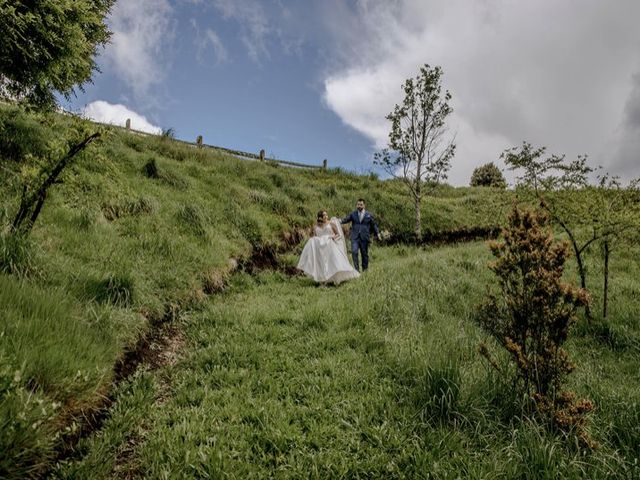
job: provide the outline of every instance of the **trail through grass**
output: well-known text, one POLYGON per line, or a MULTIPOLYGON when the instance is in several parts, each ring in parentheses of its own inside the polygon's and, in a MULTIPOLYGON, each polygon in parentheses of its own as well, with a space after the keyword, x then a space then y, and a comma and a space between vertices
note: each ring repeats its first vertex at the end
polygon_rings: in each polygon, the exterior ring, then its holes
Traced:
MULTIPOLYGON (((69 478, 154 477, 415 477, 528 477, 542 471, 548 476, 638 476, 640 424, 638 409, 639 320, 638 247, 618 250, 613 260, 610 322, 579 325, 570 351, 579 364, 572 387, 598 404, 591 428, 604 449, 588 455, 568 447, 530 421, 517 420, 510 401, 510 387, 499 381, 474 352, 481 335, 469 319, 488 282, 487 251, 481 244, 431 250, 374 248, 374 266, 362 280, 334 288, 318 288, 306 280, 269 273, 235 276, 226 294, 208 297, 222 288, 232 268, 262 248, 275 250, 309 225, 320 208, 340 216, 352 210, 355 199, 363 196, 382 227, 398 240, 407 239, 413 227, 411 201, 402 183, 335 170, 312 171, 244 161, 214 150, 198 149, 157 137, 145 137, 105 128, 101 139, 61 176, 62 183, 52 188, 28 242, 5 235, 18 207, 24 179, 50 139, 64 136, 74 119, 61 115, 38 116, 7 104, 0 107, 0 322, 0 477, 19 478, 51 471, 57 450, 112 393, 117 397, 104 428, 80 444, 75 458, 55 468, 56 475, 69 478), (141 370, 123 384, 114 385, 114 368, 144 333, 179 311, 185 340, 181 361, 155 371, 141 370), (17 156, 15 130, 29 134, 17 156)), ((515 192, 441 185, 425 200, 422 213, 426 234, 449 239, 501 225, 515 192)), ((598 278, 588 277, 594 298, 601 298, 598 278)), ((590 274, 602 269, 590 254, 590 274)))
MULTIPOLYGON (((281 167, 271 162, 245 161, 214 149, 200 149, 155 136, 146 137, 108 127, 85 124, 89 132, 100 130, 103 134, 61 174, 60 182, 52 186, 28 241, 8 235, 24 189, 47 161, 56 159, 67 147, 59 143, 82 121, 66 115, 28 112, 14 105, 0 104, 0 358, 3 364, 0 384, 0 422, 11 435, 0 436, 0 477, 17 478, 47 470, 64 440, 99 408, 117 380, 113 369, 142 336, 169 313, 191 309, 221 287, 234 265, 250 258, 254 251, 287 245, 312 223, 319 208, 326 209, 333 215, 346 215, 360 196, 366 198, 381 227, 402 240, 412 229, 411 201, 401 181, 381 181, 374 175, 357 175, 337 169, 314 170, 281 167), (42 414, 38 402, 61 405, 54 413, 42 414)), ((423 219, 427 233, 476 231, 498 226, 514 192, 475 188, 458 189, 444 185, 437 188, 424 204, 423 219)))
MULTIPOLYGON (((491 276, 485 266, 490 257, 484 244, 420 251, 411 248, 375 249, 372 268, 359 280, 336 287, 317 286, 303 277, 290 278, 274 272, 235 275, 230 289, 184 320, 186 343, 180 362, 157 373, 141 372, 121 389, 119 402, 101 434, 82 443, 83 459, 59 467, 57 474, 63 478, 109 478, 114 475, 159 478, 599 478, 638 475, 637 391, 640 384, 637 366, 640 352, 631 348, 609 353, 586 336, 578 336, 570 350, 580 361, 572 388, 603 403, 593 419, 592 433, 604 445, 596 452, 587 452, 551 434, 531 419, 520 419, 512 407, 513 393, 509 384, 497 378, 475 352, 482 335, 470 318, 491 276), (619 386, 600 383, 611 376, 619 386)), ((640 333, 637 325, 625 325, 630 336, 637 339, 640 333)))

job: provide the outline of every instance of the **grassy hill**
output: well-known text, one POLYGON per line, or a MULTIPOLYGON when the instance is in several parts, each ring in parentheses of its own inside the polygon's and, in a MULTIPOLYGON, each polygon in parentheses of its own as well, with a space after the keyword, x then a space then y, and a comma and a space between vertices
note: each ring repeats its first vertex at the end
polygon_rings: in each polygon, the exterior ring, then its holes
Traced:
POLYGON ((637 404, 639 351, 632 344, 640 338, 636 315, 640 302, 627 292, 638 289, 637 270, 616 262, 615 292, 619 299, 608 332, 596 335, 583 323, 568 348, 579 367, 569 386, 581 396, 593 399, 598 407, 588 429, 602 447, 592 452, 551 432, 530 417, 523 417, 511 382, 497 374, 477 353, 478 344, 487 338, 471 319, 492 277, 486 266, 491 254, 482 242, 425 249, 401 246, 374 250, 371 268, 358 281, 335 287, 318 287, 303 277, 288 278, 279 272, 234 275, 226 292, 183 320, 184 343, 177 361, 158 372, 141 371, 119 388, 117 407, 99 435, 84 440, 79 447, 85 454, 81 459, 61 465, 57 472, 61 478, 215 478, 224 476, 231 478, 631 478, 638 473, 640 426, 637 404))
MULTIPOLYGON (((385 322, 391 322, 396 336, 414 335, 416 331, 404 329, 406 317, 428 319, 432 329, 455 318, 465 320, 471 307, 459 301, 472 288, 455 282, 441 297, 437 311, 402 294, 403 289, 421 298, 433 294, 423 283, 427 270, 416 267, 408 258, 432 259, 404 247, 373 251, 378 265, 363 285, 311 293, 305 279, 237 273, 237 268, 261 251, 282 252, 279 261, 289 265, 296 261, 296 244, 321 208, 338 217, 350 212, 357 198, 363 197, 381 226, 397 239, 407 238, 413 228, 411 202, 402 184, 336 170, 307 170, 280 166, 276 163, 242 160, 214 149, 198 149, 161 137, 146 137, 106 127, 90 126, 103 131, 100 142, 90 147, 64 174, 62 183, 53 187, 29 240, 15 242, 5 232, 19 201, 21 172, 29 161, 18 161, 16 152, 39 155, 77 119, 56 115, 33 115, 9 106, 0 106, 0 230, 0 420, 3 434, 0 443, 0 476, 24 477, 49 470, 62 444, 80 433, 84 420, 105 405, 104 398, 117 398, 107 429, 104 442, 88 440, 85 463, 64 465, 58 474, 78 477, 111 476, 115 467, 104 459, 121 450, 149 412, 165 394, 172 409, 175 396, 189 395, 190 361, 212 366, 221 360, 192 360, 163 374, 174 387, 164 385, 152 374, 142 372, 129 381, 118 366, 151 330, 170 323, 185 336, 181 350, 217 349, 215 337, 229 335, 224 347, 238 354, 256 345, 235 340, 236 331, 217 328, 233 319, 239 302, 262 305, 265 311, 248 310, 240 315, 250 333, 252 319, 278 322, 283 312, 274 305, 289 305, 298 311, 296 330, 282 335, 316 331, 329 356, 338 348, 325 345, 322 332, 333 328, 319 312, 364 290, 382 300, 390 295, 386 278, 393 274, 398 297, 391 307, 379 299, 376 310, 355 314, 341 306, 337 322, 362 332, 374 353, 380 341, 389 356, 406 355, 385 338, 385 322), (295 303, 310 296, 322 304, 302 306, 295 303)), ((439 187, 426 199, 422 213, 426 233, 436 237, 448 233, 490 229, 500 225, 514 194, 481 188, 439 187)), ((631 249, 619 260, 629 271, 618 279, 617 302, 623 305, 609 331, 601 331, 602 338, 630 337, 623 365, 630 365, 639 358, 632 339, 638 338, 634 293, 638 287, 631 279, 639 272, 631 249)), ((474 277, 473 292, 484 290, 480 268, 488 258, 485 250, 477 246, 437 259, 440 270, 431 275, 458 275, 460 267, 474 277), (457 264, 456 256, 468 259, 464 265, 457 264)), ((613 467, 618 472, 630 471, 625 455, 638 455, 631 445, 639 434, 625 423, 614 431, 629 435, 605 451, 617 455, 613 467)), ((131 455, 154 466, 176 456, 199 454, 198 449, 166 453, 168 457, 153 457, 163 428, 151 427, 150 442, 131 455)), ((637 373, 615 374, 616 360, 609 359, 612 376, 628 385, 639 386, 637 373)), ((480 334, 472 328, 462 357, 471 361, 473 340, 480 334)), ((610 348, 596 339, 584 352, 585 357, 610 348)), ((398 417, 402 426, 394 435, 406 435, 411 407, 398 417)), ((625 390, 615 401, 629 412, 633 396, 625 390)), ((364 475, 369 470, 328 469, 324 464, 318 474, 348 472, 364 475)), ((149 418, 149 424, 173 422, 173 410, 161 411, 167 418, 149 418)), ((283 440, 289 449, 270 449, 267 456, 294 453, 289 440, 283 440)), ((443 363, 448 356, 446 344, 432 346, 443 363)), ((386 357, 365 375, 379 375, 386 357)), ((267 449, 277 438, 254 439, 267 449)), ((235 449, 250 448, 245 437, 235 449)), ((599 373, 594 366, 583 383, 599 373)), ((361 455, 377 455, 373 446, 361 455)), ((167 474, 159 466, 153 476, 167 474)), ((286 341, 273 347, 287 350, 286 341)), ((305 459, 299 472, 311 466, 305 459)), ((283 357, 281 369, 291 362, 283 357)), ((466 300, 480 299, 477 292, 466 300)), ((359 356, 344 361, 364 361, 359 356)), ((601 420, 615 422, 614 415, 601 420)), ((420 327, 421 336, 431 331, 420 327)), ((609 438, 604 426, 601 437, 609 438)))

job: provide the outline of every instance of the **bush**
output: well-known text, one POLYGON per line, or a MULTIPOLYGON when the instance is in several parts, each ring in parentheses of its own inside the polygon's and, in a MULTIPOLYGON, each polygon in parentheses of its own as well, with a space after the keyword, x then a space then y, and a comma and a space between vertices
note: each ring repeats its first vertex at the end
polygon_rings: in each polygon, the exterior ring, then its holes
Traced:
MULTIPOLYGON (((539 413, 554 426, 565 432, 575 430, 587 444, 591 442, 584 430, 585 414, 593 408, 590 402, 576 399, 574 394, 563 390, 565 377, 574 369, 563 346, 567 340, 571 326, 576 320, 577 309, 588 304, 587 292, 562 281, 564 265, 569 253, 567 242, 555 242, 547 227, 548 219, 544 214, 520 209, 515 205, 508 218, 508 227, 503 231, 504 241, 491 243, 491 249, 496 261, 489 267, 497 275, 501 291, 500 295, 490 295, 487 302, 480 308, 477 319, 482 328, 494 337, 508 352, 516 373, 516 380, 526 395, 534 401, 539 413)), ((485 346, 481 352, 497 366, 485 346)))
POLYGON ((159 178, 159 172, 157 164, 155 158, 152 158, 147 161, 143 168, 143 171, 148 178, 157 179, 159 178))
POLYGON ((507 185, 504 176, 498 167, 492 162, 475 168, 472 174, 470 184, 472 186, 481 186, 505 189, 507 185))

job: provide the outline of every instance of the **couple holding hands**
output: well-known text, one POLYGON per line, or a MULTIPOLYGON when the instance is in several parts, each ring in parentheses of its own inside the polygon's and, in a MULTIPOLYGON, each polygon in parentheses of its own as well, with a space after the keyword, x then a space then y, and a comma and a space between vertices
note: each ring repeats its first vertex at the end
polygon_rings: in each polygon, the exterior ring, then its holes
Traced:
POLYGON ((355 210, 342 219, 335 217, 329 218, 326 211, 322 210, 318 212, 317 221, 313 228, 313 236, 305 245, 298 263, 297 268, 321 284, 331 282, 337 284, 347 280, 359 277, 359 254, 362 258, 362 271, 366 270, 368 266, 368 251, 371 230, 375 233, 376 238, 380 239, 378 227, 372 214, 365 209, 365 203, 364 199, 358 199, 355 210), (342 224, 351 223, 351 248, 353 261, 355 268, 350 264, 347 254, 342 224))

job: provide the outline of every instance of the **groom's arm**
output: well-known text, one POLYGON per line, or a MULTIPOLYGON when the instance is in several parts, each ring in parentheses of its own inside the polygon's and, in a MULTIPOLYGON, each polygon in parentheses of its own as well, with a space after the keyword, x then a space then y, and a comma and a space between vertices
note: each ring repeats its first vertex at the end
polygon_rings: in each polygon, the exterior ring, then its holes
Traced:
POLYGON ((377 240, 380 240, 380 236, 378 227, 374 217, 372 214, 371 219, 371 224, 375 234, 377 240))
POLYGON ((342 219, 341 220, 341 224, 345 224, 350 222, 352 221, 351 214, 348 215, 342 219))

